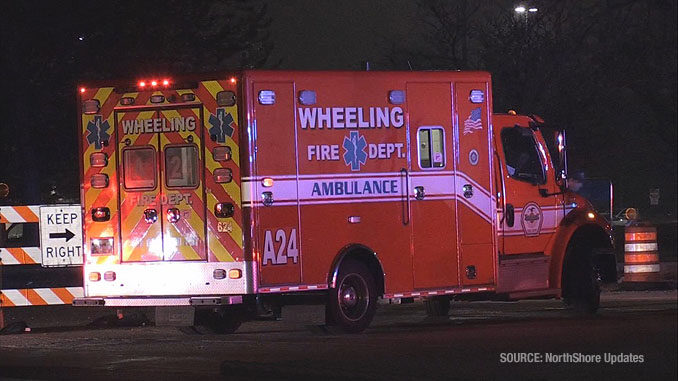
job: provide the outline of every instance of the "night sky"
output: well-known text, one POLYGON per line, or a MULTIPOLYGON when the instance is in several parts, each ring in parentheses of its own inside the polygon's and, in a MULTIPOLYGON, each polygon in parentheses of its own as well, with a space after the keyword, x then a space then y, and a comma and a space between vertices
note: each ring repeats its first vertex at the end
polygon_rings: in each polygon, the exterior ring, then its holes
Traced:
POLYGON ((524 19, 514 17, 515 1, 331 1, 297 0, 247 3, 233 0, 222 2, 150 1, 76 1, 54 2, 32 1, 1 2, 0 9, 1 110, 0 129, 0 181, 10 184, 11 196, 0 204, 25 204, 50 202, 53 188, 68 201, 79 202, 75 90, 82 81, 160 74, 173 75, 248 67, 311 70, 343 69, 362 70, 368 60, 372 70, 406 69, 489 70, 493 75, 496 113, 510 109, 542 115, 548 122, 568 129, 571 171, 582 171, 588 177, 611 178, 617 187, 617 207, 648 207, 648 189, 661 188, 661 213, 675 216, 677 155, 676 142, 676 1, 532 1, 540 11, 524 19), (261 4, 267 5, 265 14, 256 13, 261 4))

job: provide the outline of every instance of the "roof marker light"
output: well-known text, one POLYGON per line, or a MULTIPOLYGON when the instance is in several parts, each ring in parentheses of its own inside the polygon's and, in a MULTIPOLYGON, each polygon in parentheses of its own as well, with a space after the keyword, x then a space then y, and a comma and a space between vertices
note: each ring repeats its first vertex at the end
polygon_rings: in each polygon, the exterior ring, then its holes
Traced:
POLYGON ((83 87, 82 87, 79 89, 80 93, 85 93, 86 89, 83 87))
POLYGON ((163 84, 164 86, 168 86, 170 84, 169 80, 165 79, 164 81, 163 79, 163 84))
POLYGON ((138 87, 142 87, 142 88, 146 86, 146 83, 144 81, 140 81, 138 85, 140 86, 138 87))
POLYGON ((265 105, 271 105, 275 104, 275 91, 271 90, 260 90, 258 94, 258 100, 260 104, 265 105))
POLYGON ((158 84, 156 80, 152 80, 151 83, 152 86, 157 86, 157 84, 158 84))
POLYGON ((231 77, 230 79, 230 83, 233 84, 237 83, 236 82, 236 78, 235 77, 231 77))

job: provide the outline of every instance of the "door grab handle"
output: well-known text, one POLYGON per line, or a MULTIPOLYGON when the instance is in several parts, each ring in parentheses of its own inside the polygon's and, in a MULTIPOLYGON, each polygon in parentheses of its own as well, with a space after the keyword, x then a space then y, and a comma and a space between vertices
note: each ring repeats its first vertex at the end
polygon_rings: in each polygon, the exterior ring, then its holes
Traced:
POLYGON ((415 199, 418 200, 423 200, 425 197, 425 191, 423 186, 416 186, 414 187, 415 193, 415 199))

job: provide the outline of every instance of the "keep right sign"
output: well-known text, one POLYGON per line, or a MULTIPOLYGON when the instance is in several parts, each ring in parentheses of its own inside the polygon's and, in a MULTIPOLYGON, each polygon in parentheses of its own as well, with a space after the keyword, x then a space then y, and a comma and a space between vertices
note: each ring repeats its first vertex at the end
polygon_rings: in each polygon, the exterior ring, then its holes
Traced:
POLYGON ((42 265, 46 267, 57 267, 79 265, 83 265, 82 234, 82 229, 81 210, 80 205, 59 205, 55 206, 40 206, 40 226, 42 261, 42 265))

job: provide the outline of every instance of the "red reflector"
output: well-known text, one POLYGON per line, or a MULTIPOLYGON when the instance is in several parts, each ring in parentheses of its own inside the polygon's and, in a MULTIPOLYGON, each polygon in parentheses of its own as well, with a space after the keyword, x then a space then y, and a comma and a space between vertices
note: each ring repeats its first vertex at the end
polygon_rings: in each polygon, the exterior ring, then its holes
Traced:
POLYGON ((178 208, 169 208, 167 211, 167 218, 170 223, 174 223, 180 220, 180 212, 178 208))

